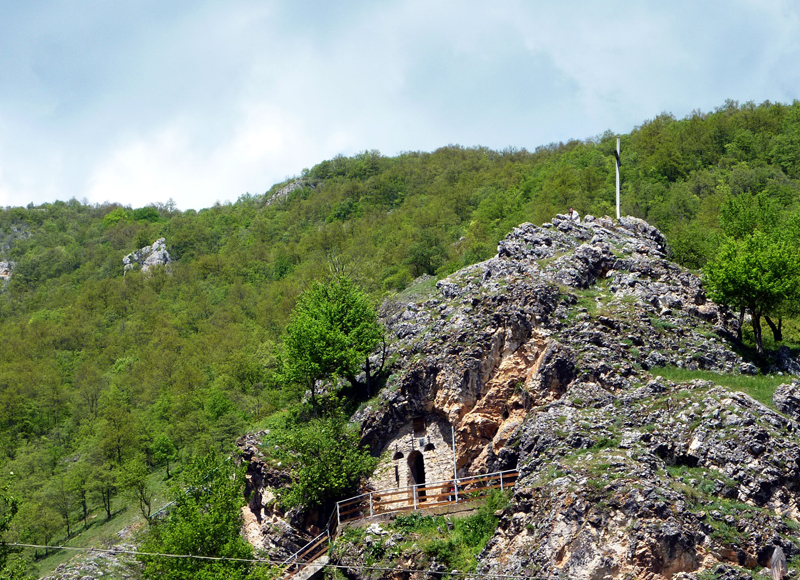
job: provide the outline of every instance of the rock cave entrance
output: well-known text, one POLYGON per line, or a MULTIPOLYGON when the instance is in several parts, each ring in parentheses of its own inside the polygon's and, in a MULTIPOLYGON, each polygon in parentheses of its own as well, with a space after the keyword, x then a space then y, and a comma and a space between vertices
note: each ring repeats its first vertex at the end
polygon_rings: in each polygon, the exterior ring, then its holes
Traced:
MULTIPOLYGON (((423 455, 418 451, 414 451, 409 454, 408 460, 410 483, 410 485, 425 485, 425 472, 423 455)), ((417 491, 418 501, 425 501, 425 490, 423 489, 417 491)))

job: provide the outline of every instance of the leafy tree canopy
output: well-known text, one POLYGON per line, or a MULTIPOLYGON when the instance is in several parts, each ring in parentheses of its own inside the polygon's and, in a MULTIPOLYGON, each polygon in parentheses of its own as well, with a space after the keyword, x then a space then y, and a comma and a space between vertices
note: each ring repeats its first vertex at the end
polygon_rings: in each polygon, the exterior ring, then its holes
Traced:
MULTIPOLYGON (((243 469, 235 466, 234 462, 213 454, 191 461, 171 489, 173 503, 164 519, 156 519, 150 528, 140 549, 141 552, 247 559, 254 559, 253 549, 241 536, 244 476, 243 469)), ((141 556, 140 560, 144 563, 144 577, 161 580, 240 580, 266 577, 263 566, 246 562, 141 556)))
POLYGON ((775 234, 768 234, 757 230, 741 239, 730 238, 724 243, 716 257, 705 266, 705 278, 710 297, 717 302, 737 308, 747 308, 751 313, 757 351, 760 355, 764 353, 761 325, 761 316, 773 314, 785 303, 797 300, 800 281, 800 257, 797 246, 775 234))
POLYGON ((375 311, 365 293, 345 276, 338 275, 325 283, 314 282, 309 289, 300 296, 287 326, 284 339, 284 371, 287 378, 309 388, 314 399, 316 382, 324 378, 343 377, 358 387, 356 376, 363 367, 367 369, 367 390, 370 381, 368 357, 381 340, 382 332, 375 311))
POLYGON ((326 416, 310 420, 290 420, 271 435, 276 449, 270 452, 275 460, 289 466, 293 481, 292 485, 280 490, 282 503, 288 507, 299 505, 331 507, 332 503, 356 493, 358 484, 362 478, 371 474, 377 463, 377 459, 370 456, 368 449, 361 446, 358 426, 350 423, 341 406, 334 405, 326 416))

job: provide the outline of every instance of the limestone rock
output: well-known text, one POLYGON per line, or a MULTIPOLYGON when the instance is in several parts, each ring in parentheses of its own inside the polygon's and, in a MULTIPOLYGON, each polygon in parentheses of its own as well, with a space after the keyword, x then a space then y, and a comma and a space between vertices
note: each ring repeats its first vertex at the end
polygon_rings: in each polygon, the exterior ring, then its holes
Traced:
POLYGON ((306 187, 310 188, 314 188, 315 186, 311 181, 296 179, 278 190, 266 201, 265 205, 268 206, 280 203, 286 200, 293 191, 306 187))
MULTIPOLYGON (((445 433, 452 427, 459 476, 517 468, 520 473, 510 505, 500 513, 500 525, 479 558, 478 573, 556 579, 645 578, 649 580, 690 579, 710 572, 721 578, 746 578, 745 570, 766 565, 778 545, 790 560, 800 553, 794 522, 800 515, 800 455, 798 382, 777 388, 774 410, 744 393, 734 392, 702 379, 677 384, 659 376, 659 369, 668 366, 725 373, 755 373, 758 369, 732 348, 739 320, 727 309, 708 300, 699 277, 669 261, 671 251, 662 233, 642 220, 586 217, 582 224, 558 215, 549 225, 522 224, 499 243, 497 256, 441 279, 427 296, 391 300, 380 309, 391 340, 388 355, 397 362, 378 401, 354 417, 362 424, 362 440, 384 462, 370 483, 375 490, 407 483, 398 477, 410 450, 418 451, 426 440, 415 437, 410 424, 421 419, 445 433)), ((387 564, 424 570, 440 569, 422 551, 410 549, 387 564)), ((334 562, 361 562, 368 547, 354 544, 335 549, 334 562)), ((784 372, 795 373, 789 351, 782 354, 784 372)), ((452 475, 432 464, 432 472, 443 479, 452 475)), ((348 577, 365 578, 356 568, 345 571, 348 577)), ((447 436, 435 440, 451 454, 447 436)))
POLYGON ((11 261, 0 261, 0 280, 7 284, 10 279, 15 263, 11 261))
POLYGON ((775 391, 772 398, 773 402, 778 410, 796 420, 800 420, 800 382, 795 381, 790 384, 783 384, 778 386, 775 391))
POLYGON ((288 473, 271 468, 260 459, 258 449, 262 438, 268 431, 246 434, 236 442, 241 457, 247 464, 245 491, 248 502, 242 509, 243 525, 243 535, 254 547, 265 552, 274 560, 283 561, 302 548, 312 539, 313 535, 300 530, 306 523, 305 514, 298 510, 287 512, 281 511, 273 490, 290 485, 291 481, 288 473))
POLYGON ((126 273, 130 270, 134 269, 138 264, 141 268, 142 272, 146 272, 156 266, 165 266, 168 268, 172 260, 166 248, 165 238, 160 238, 154 242, 152 246, 146 246, 137 251, 127 255, 123 258, 124 270, 126 273))
POLYGON ((775 366, 778 371, 784 371, 794 375, 800 375, 800 361, 796 358, 792 356, 791 351, 788 346, 781 346, 778 350, 776 355, 775 366))

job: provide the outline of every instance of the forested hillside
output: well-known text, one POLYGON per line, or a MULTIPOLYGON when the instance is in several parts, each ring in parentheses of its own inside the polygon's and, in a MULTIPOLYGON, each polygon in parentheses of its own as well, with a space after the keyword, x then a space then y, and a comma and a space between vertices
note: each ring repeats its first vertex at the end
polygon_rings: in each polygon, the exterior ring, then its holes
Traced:
MULTIPOLYGON (((614 134, 606 135, 540 147, 534 151, 453 146, 386 157, 375 151, 325 161, 264 193, 199 211, 181 211, 171 203, 135 209, 114 204, 88 205, 75 200, 0 210, 0 260, 14 263, 8 283, 0 282, 0 458, 4 475, 14 471, 10 492, 23 501, 13 524, 17 539, 46 543, 80 531, 89 512, 111 515, 120 500, 120 482, 135 480, 136 470, 162 469, 212 449, 224 450, 251 425, 299 399, 300 389, 284 383, 276 369, 276 350, 298 295, 313 281, 344 272, 377 303, 424 274, 441 276, 494 255, 498 241, 520 222, 543 223, 572 206, 582 214, 614 215, 614 134), (163 237, 173 261, 168 268, 124 272, 122 257, 163 237)), ((766 206, 785 217, 795 212, 800 198, 800 101, 790 105, 729 102, 711 114, 697 112, 682 120, 663 113, 622 137, 622 213, 645 219, 667 234, 676 262, 697 269, 713 258, 723 242, 723 208, 766 206)))

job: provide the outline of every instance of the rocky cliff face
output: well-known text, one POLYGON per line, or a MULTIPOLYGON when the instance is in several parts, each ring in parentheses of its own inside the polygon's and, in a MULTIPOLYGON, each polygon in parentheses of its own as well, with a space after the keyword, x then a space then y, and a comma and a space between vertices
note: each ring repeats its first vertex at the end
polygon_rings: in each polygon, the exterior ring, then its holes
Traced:
MULTIPOLYGON (((384 306, 382 314, 393 340, 392 353, 398 365, 379 401, 361 413, 363 439, 378 454, 413 417, 434 413, 455 427, 459 473, 482 473, 517 467, 521 473, 511 503, 502 513, 498 530, 482 554, 479 572, 546 578, 645 578, 750 577, 744 570, 766 565, 777 545, 790 559, 799 553, 800 441, 797 437, 800 385, 790 379, 777 391, 773 409, 746 395, 700 380, 677 384, 658 377, 658 367, 671 366, 733 374, 755 374, 757 368, 740 357, 732 346, 738 323, 729 311, 707 300, 698 277, 668 261, 669 247, 659 231, 638 219, 587 218, 581 225, 560 216, 543 227, 523 223, 499 244, 497 257, 452 274, 421 299, 399 299, 384 306)), ((776 370, 796 372, 798 363, 787 349, 775 359, 776 370)), ((361 577, 355 568, 346 575, 361 577)))

